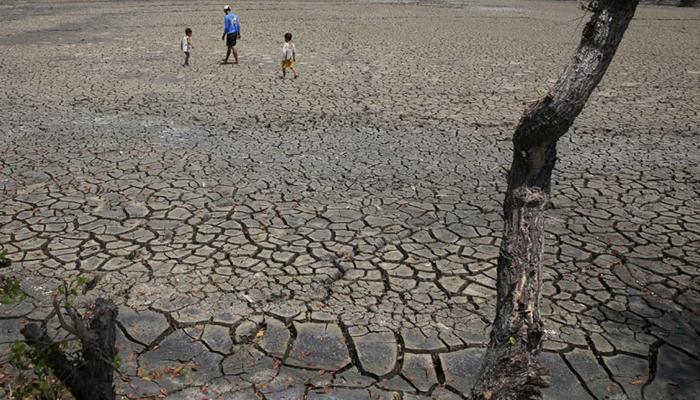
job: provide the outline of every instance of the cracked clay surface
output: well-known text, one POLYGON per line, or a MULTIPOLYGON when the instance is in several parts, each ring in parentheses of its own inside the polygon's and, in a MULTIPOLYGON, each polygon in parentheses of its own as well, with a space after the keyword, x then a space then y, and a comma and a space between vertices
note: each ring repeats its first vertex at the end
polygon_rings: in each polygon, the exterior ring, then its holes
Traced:
MULTIPOLYGON (((360 1, 356 2, 235 2, 234 9, 241 17, 240 65, 216 65, 225 52, 220 38, 221 4, 214 2, 57 2, 46 5, 11 1, 0 4, 0 96, 4 99, 0 121, 0 244, 14 263, 2 272, 19 276, 29 297, 19 305, 0 307, 0 341, 18 340, 21 324, 44 318, 59 280, 98 273, 103 278, 89 295, 109 297, 119 305, 118 345, 122 362, 117 390, 122 398, 217 399, 462 399, 470 390, 495 311, 495 267, 502 226, 501 207, 510 157, 510 136, 523 109, 556 79, 579 40, 582 13, 573 2, 360 1), (280 81, 277 54, 285 31, 295 33, 301 79, 280 81), (178 44, 185 27, 192 27, 195 46, 189 68, 180 67, 178 44)), ((700 399, 700 156, 698 136, 700 10, 641 6, 607 75, 560 146, 548 219, 542 309, 548 331, 541 360, 554 374, 547 399, 700 399)))

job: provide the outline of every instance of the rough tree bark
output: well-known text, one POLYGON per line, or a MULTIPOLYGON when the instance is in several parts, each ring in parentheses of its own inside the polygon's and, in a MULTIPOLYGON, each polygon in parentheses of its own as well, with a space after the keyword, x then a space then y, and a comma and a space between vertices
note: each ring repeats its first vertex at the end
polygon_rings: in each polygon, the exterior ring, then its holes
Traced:
MULTIPOLYGON (((113 379, 114 367, 112 362, 117 354, 115 343, 116 337, 116 326, 117 308, 111 301, 97 298, 94 312, 86 328, 82 319, 71 309, 66 307, 71 321, 71 325, 65 321, 59 308, 58 314, 61 326, 79 339, 82 346, 82 358, 75 361, 68 358, 58 347, 49 336, 43 326, 36 324, 27 324, 21 331, 27 343, 42 351, 47 352, 48 363, 57 378, 65 384, 77 400, 115 400, 115 394, 113 379)), ((54 301, 54 309, 59 307, 54 301)))
POLYGON ((547 95, 528 108, 523 115, 513 137, 513 157, 504 204, 504 231, 497 268, 497 310, 487 350, 472 395, 475 400, 537 399, 541 397, 540 388, 547 386, 547 372, 536 362, 543 336, 543 324, 539 311, 541 292, 541 275, 544 244, 544 212, 550 201, 551 177, 556 160, 556 147, 558 139, 566 133, 604 75, 635 12, 639 0, 602 0, 590 2, 587 7, 593 15, 583 30, 581 41, 572 59, 557 82, 547 95))

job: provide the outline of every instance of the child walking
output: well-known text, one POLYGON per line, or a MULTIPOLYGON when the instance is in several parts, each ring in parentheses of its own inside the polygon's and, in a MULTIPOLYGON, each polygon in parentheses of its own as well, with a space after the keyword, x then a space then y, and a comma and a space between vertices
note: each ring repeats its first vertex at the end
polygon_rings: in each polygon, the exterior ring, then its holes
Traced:
POLYGON ((284 79, 286 75, 286 70, 287 68, 291 69, 294 74, 294 78, 297 79, 299 75, 295 67, 295 46, 292 40, 292 34, 287 32, 284 36, 285 40, 282 51, 283 58, 282 63, 282 74, 281 78, 284 79))
POLYGON ((183 66, 189 66, 189 60, 191 51, 194 47, 192 39, 192 30, 189 28, 185 28, 185 35, 181 42, 181 48, 184 54, 185 58, 183 66))

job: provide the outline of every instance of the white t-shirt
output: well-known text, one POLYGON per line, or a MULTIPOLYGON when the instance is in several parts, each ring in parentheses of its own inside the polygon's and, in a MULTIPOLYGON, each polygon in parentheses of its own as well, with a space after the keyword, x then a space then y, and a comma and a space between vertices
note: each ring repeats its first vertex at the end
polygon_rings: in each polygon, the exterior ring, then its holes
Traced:
POLYGON ((181 47, 183 52, 191 52, 192 48, 192 45, 188 43, 188 36, 186 36, 182 39, 181 43, 181 47))
POLYGON ((289 42, 285 42, 283 46, 282 53, 283 60, 290 60, 294 58, 295 56, 295 48, 294 44, 289 42))

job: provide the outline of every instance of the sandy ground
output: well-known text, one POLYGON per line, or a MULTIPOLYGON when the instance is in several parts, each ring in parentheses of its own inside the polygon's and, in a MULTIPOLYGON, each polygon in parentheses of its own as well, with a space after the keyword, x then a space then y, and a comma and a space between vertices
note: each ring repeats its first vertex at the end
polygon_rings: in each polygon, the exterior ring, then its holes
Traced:
MULTIPOLYGON (((123 362, 118 390, 125 398, 142 398, 167 393, 169 398, 355 398, 454 399, 468 394, 493 317, 495 266, 501 227, 500 207, 509 159, 509 137, 523 109, 554 82, 576 46, 586 16, 573 2, 437 1, 305 1, 235 2, 232 6, 241 17, 240 65, 218 65, 226 50, 221 40, 223 4, 211 2, 3 2, 0 6, 0 95, 5 101, 0 122, 0 245, 14 262, 4 273, 21 276, 29 299, 16 306, 0 306, 0 341, 15 340, 24 321, 42 319, 57 281, 83 274, 103 276, 92 296, 108 296, 120 306, 119 344, 123 362), (280 51, 285 31, 294 32, 301 79, 279 79, 280 51), (186 26, 195 32, 191 67, 182 67, 179 45, 186 26), (164 373, 182 365, 181 374, 164 373)), ((543 305, 548 335, 542 360, 553 371, 552 399, 686 399, 700 396, 696 371, 700 368, 700 255, 699 180, 700 10, 643 6, 637 12, 609 72, 562 143, 549 222, 543 305)))

